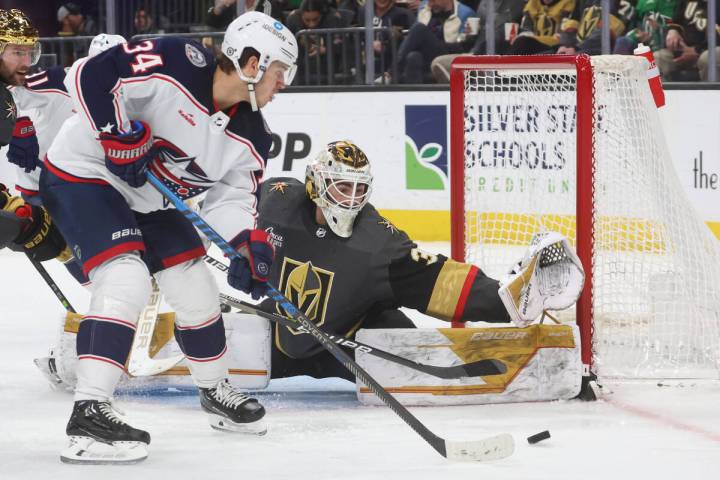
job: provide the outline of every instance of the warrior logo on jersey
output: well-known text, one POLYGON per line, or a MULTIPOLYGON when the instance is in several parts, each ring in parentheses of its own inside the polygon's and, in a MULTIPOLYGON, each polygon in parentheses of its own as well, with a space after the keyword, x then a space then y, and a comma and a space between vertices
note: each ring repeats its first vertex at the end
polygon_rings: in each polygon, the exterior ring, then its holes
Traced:
MULTIPOLYGON (((176 195, 183 200, 189 199, 202 193, 211 187, 214 183, 195 162, 196 158, 188 156, 176 146, 167 140, 157 138, 153 147, 159 150, 158 158, 150 164, 150 170, 176 195)), ((168 206, 169 202, 166 198, 163 205, 168 206)))
MULTIPOLYGON (((280 279, 280 290, 312 321, 318 326, 324 325, 327 306, 333 281, 334 273, 315 266, 310 262, 301 262, 285 257, 283 263, 280 279)), ((287 328, 295 335, 302 333, 292 328, 287 328)), ((278 313, 284 314, 279 306, 276 306, 278 313)))

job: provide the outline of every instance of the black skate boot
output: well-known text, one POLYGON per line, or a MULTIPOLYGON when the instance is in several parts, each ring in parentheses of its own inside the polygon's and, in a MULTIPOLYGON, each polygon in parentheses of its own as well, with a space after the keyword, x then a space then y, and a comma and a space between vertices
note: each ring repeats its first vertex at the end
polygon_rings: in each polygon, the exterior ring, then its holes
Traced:
POLYGON ((150 440, 150 436, 148 432, 134 428, 121 420, 116 414, 110 402, 102 402, 95 400, 75 401, 72 414, 66 428, 66 432, 69 438, 69 445, 61 454, 61 461, 65 463, 86 464, 127 464, 140 462, 147 457, 150 440))
POLYGON ((227 380, 223 380, 213 388, 200 388, 200 400, 202 408, 208 413, 211 427, 219 430, 260 435, 264 435, 267 431, 267 427, 263 419, 265 412, 264 407, 255 399, 247 396, 235 389, 227 380))

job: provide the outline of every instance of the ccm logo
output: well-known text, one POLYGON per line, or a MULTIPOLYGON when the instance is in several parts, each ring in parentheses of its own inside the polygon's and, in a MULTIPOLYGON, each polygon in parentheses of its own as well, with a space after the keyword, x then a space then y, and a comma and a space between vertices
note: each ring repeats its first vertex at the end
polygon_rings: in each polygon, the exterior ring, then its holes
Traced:
POLYGON ((131 236, 142 236, 141 230, 138 228, 130 228, 124 229, 119 231, 113 232, 111 238, 113 241, 124 237, 131 236))

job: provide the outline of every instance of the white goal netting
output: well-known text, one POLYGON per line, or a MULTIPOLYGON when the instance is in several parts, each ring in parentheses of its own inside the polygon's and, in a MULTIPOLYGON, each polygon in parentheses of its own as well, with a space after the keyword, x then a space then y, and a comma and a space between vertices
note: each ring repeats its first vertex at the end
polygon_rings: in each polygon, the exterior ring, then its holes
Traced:
MULTIPOLYGON (((576 215, 593 218, 593 365, 599 376, 635 378, 718 378, 720 355, 720 251, 717 240, 696 214, 680 184, 671 161, 646 78, 646 62, 632 57, 592 57, 594 91, 593 116, 594 170, 592 208, 580 212, 576 207, 576 155, 577 129, 576 88, 578 75, 574 65, 525 68, 520 65, 463 67, 464 83, 464 186, 464 256, 492 276, 499 277, 523 253, 534 231, 556 230, 576 241, 576 215)), ((575 319, 575 310, 563 312, 564 320, 575 319)))

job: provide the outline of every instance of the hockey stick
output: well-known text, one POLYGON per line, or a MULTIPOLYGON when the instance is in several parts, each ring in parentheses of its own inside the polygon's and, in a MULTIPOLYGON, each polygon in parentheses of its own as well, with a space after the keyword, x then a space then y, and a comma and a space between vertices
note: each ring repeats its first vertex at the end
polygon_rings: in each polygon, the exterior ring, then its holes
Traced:
MULTIPOLYGON (((329 338, 339 345, 350 349, 364 352, 407 367, 442 379, 453 379, 503 374, 507 371, 507 367, 502 361, 495 359, 485 359, 467 364, 445 367, 422 364, 370 346, 354 340, 327 334, 329 338)), ((281 315, 264 311, 248 303, 225 294, 221 293, 220 298, 223 303, 243 311, 257 315, 284 326, 293 328, 297 328, 297 324, 281 315)), ((298 329, 303 333, 310 333, 302 328, 298 329)))
MULTIPOLYGON (((279 304, 282 309, 299 325, 303 327, 327 350, 352 373, 366 385, 395 413, 439 453, 444 457, 453 460, 482 461, 506 458, 514 452, 514 441, 511 435, 503 434, 476 441, 448 441, 438 436, 431 431, 391 395, 309 319, 290 301, 271 285, 267 284, 269 297, 279 304)), ((210 240, 214 243, 230 258, 237 258, 241 254, 234 249, 209 225, 198 215, 188 207, 154 175, 149 171, 145 173, 151 184, 161 193, 192 223, 210 240)))
POLYGON ((76 311, 72 306, 69 301, 62 292, 59 287, 41 263, 33 259, 26 253, 28 259, 41 276, 45 282, 51 289, 57 298, 65 308, 68 311, 72 313, 76 313, 76 311))
POLYGON ((161 298, 161 293, 154 278, 152 281, 152 292, 148 304, 141 313, 137 324, 134 338, 129 357, 128 368, 128 373, 134 377, 155 375, 166 371, 178 364, 184 358, 184 354, 160 359, 150 358, 149 351, 158 316, 161 298))

